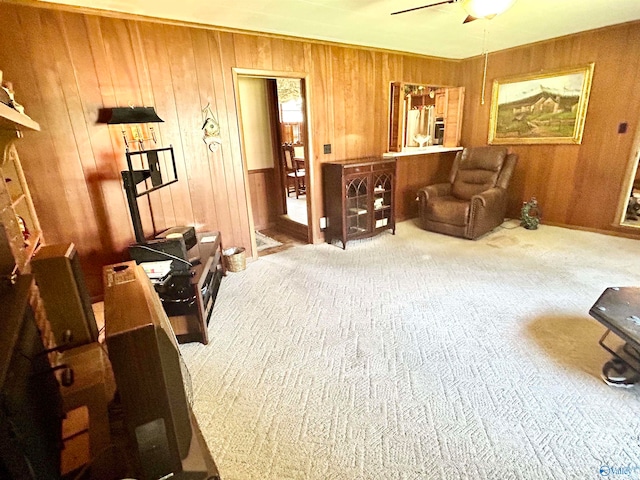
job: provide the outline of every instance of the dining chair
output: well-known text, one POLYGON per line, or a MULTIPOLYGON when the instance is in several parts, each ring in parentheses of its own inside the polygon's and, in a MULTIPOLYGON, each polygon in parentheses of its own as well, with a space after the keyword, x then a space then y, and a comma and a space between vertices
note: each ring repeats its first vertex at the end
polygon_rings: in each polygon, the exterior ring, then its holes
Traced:
POLYGON ((284 168, 286 184, 287 196, 291 193, 295 193, 297 198, 306 193, 305 177, 306 177, 304 168, 297 168, 297 163, 295 157, 295 151, 293 145, 289 144, 285 144, 282 146, 283 152, 284 168))

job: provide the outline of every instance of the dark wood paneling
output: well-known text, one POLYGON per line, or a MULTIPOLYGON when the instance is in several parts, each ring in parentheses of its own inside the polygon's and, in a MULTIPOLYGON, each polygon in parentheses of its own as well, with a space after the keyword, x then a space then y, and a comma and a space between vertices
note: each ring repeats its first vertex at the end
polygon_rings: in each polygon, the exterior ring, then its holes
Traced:
MULTIPOLYGON (((624 231, 617 226, 615 217, 626 168, 630 158, 634 133, 637 129, 640 116, 640 96, 636 95, 640 89, 640 21, 490 54, 488 60, 486 101, 484 105, 480 104, 483 63, 481 58, 469 59, 462 64, 462 84, 466 89, 462 144, 466 146, 487 145, 492 83, 495 78, 577 66, 596 62, 582 145, 511 145, 511 150, 519 154, 519 161, 511 185, 508 214, 513 217, 519 217, 522 202, 534 196, 538 199, 542 213, 542 222, 592 230, 615 233, 624 231), (628 134, 617 134, 618 125, 622 122, 628 122, 628 134)), ((625 233, 640 236, 640 231, 626 229, 625 233)))
POLYGON ((267 168, 265 169, 253 170, 249 171, 249 186, 251 193, 251 203, 255 230, 261 230, 274 227, 278 216, 278 197, 282 195, 276 181, 273 168, 267 168))

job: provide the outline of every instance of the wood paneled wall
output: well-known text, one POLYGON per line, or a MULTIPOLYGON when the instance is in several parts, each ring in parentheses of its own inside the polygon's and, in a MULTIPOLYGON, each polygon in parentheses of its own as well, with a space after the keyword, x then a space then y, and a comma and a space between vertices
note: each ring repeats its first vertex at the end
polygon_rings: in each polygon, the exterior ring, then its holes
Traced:
POLYGON ((395 80, 446 85, 454 85, 461 69, 458 62, 297 40, 94 15, 64 10, 0 3, 0 68, 15 87, 17 100, 25 106, 28 114, 42 125, 42 133, 28 133, 19 148, 47 243, 74 241, 80 253, 92 295, 102 293, 101 266, 126 258, 126 247, 135 240, 119 173, 125 166, 124 148, 118 128, 96 124, 98 108, 133 105, 153 105, 164 122, 158 125, 161 146, 174 145, 180 181, 152 196, 150 206, 143 200, 139 201, 147 232, 152 233, 149 210, 153 212, 156 231, 172 225, 195 224, 199 230, 220 229, 225 245, 239 245, 251 250, 248 200, 234 92, 233 68, 307 73, 310 101, 308 105, 312 158, 310 189, 314 204, 312 220, 314 242, 323 240, 317 222, 322 213, 320 162, 342 158, 380 154, 386 151, 388 83, 395 80), (208 151, 202 140, 202 108, 210 103, 221 125, 223 145, 215 154, 208 151), (332 155, 323 155, 323 144, 332 144, 332 155))
POLYGON ((480 105, 483 67, 482 57, 464 61, 461 82, 466 88, 462 144, 468 146, 487 144, 492 82, 496 78, 583 65, 596 62, 582 145, 514 145, 509 147, 519 154, 519 161, 512 181, 508 213, 518 219, 522 203, 534 196, 538 199, 542 214, 542 222, 613 233, 623 232, 628 235, 640 237, 640 229, 623 229, 617 226, 616 213, 624 178, 640 116, 640 41, 640 22, 634 22, 490 54, 488 59, 486 104, 480 105), (628 122, 627 134, 618 134, 618 124, 628 122))
POLYGON ((418 204, 416 200, 418 190, 430 184, 447 182, 456 153, 456 151, 436 154, 403 156, 397 158, 396 171, 395 214, 397 222, 418 217, 418 204))
MULTIPOLYGON (((193 224, 200 230, 220 229, 225 245, 243 246, 251 253, 249 204, 235 99, 233 68, 304 73, 307 79, 310 159, 308 185, 313 205, 310 220, 314 242, 322 240, 318 219, 323 213, 320 164, 325 161, 380 154, 387 150, 388 84, 393 81, 466 87, 462 145, 486 145, 490 101, 479 105, 483 60, 452 61, 316 42, 181 26, 0 2, 0 68, 15 87, 17 100, 25 105, 28 114, 42 125, 42 132, 27 133, 18 146, 47 243, 74 241, 79 251, 92 295, 102 293, 101 266, 126 258, 126 247, 135 240, 119 173, 125 166, 124 147, 117 128, 96 124, 98 108, 130 105, 153 105, 165 122, 158 126, 161 146, 174 145, 180 181, 153 196, 149 204, 140 200, 145 227, 152 233, 151 210, 157 231, 172 225, 193 224), (202 108, 210 103, 221 125, 223 145, 215 154, 208 151, 202 140, 202 108), (324 144, 332 144, 332 154, 323 155, 324 144)), ((600 230, 617 231, 611 227, 640 109, 640 24, 633 23, 489 55, 487 100, 493 78, 596 61, 595 74, 582 146, 514 146, 520 157, 510 199, 510 214, 517 217, 521 201, 535 194, 541 202, 543 221, 600 230), (618 122, 628 122, 630 134, 617 135, 618 122)))

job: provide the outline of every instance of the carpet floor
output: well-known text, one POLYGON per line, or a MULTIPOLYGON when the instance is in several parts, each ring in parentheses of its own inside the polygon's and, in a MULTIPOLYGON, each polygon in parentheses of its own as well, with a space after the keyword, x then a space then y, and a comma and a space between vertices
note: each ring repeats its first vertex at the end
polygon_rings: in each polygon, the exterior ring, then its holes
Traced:
POLYGON ((616 389, 600 380, 601 367, 610 357, 597 343, 605 329, 587 314, 591 306, 608 286, 640 286, 640 241, 542 225, 535 232, 519 228, 513 220, 475 242, 423 231, 409 221, 398 224, 396 236, 386 233, 373 238, 348 243, 345 251, 333 245, 304 245, 261 258, 223 280, 209 326, 209 345, 187 344, 180 347, 191 374, 195 414, 224 480, 273 479, 602 479, 602 472, 630 472, 625 478, 640 477, 640 387, 616 389))

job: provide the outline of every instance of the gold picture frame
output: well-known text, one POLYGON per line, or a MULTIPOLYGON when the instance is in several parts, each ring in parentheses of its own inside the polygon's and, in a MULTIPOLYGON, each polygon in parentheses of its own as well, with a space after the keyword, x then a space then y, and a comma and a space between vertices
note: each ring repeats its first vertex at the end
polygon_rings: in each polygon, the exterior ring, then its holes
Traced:
POLYGON ((594 63, 578 67, 493 80, 493 85, 488 144, 581 144, 594 68, 594 63))

